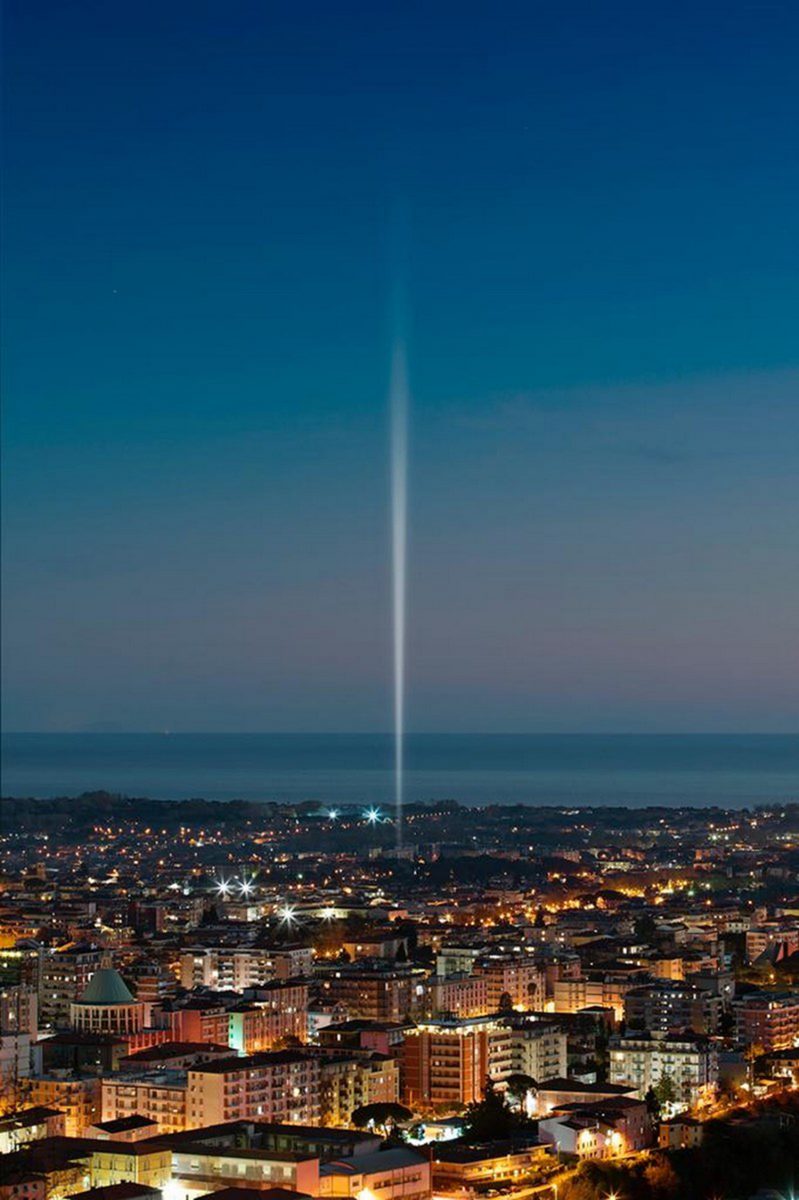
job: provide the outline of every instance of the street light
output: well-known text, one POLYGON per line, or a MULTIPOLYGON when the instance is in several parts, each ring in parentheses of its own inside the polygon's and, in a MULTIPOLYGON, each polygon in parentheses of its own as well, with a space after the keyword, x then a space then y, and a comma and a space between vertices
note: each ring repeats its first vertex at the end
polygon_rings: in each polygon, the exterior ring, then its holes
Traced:
POLYGON ((374 825, 380 822, 381 816, 380 809, 372 807, 366 810, 365 815, 367 823, 374 825))

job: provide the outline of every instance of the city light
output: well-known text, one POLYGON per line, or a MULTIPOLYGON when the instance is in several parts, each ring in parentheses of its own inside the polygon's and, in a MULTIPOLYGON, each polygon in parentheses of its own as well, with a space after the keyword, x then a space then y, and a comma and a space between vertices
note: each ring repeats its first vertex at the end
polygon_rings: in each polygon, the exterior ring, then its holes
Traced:
POLYGON ((381 814, 379 808, 371 807, 365 811, 365 818, 368 823, 374 825, 380 822, 381 818, 381 814))
POLYGON ((339 812, 336 808, 331 808, 328 812, 328 817, 331 822, 335 822, 339 816, 339 812))

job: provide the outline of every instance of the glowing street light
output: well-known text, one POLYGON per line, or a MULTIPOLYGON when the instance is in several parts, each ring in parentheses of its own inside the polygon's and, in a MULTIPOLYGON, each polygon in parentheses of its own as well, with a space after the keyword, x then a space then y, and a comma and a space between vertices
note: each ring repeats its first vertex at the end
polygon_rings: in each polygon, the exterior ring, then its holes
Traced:
POLYGON ((338 819, 339 813, 338 809, 332 808, 328 812, 328 817, 331 822, 334 822, 338 819))
POLYGON ((277 911, 282 922, 290 926, 296 919, 296 912, 295 908, 288 904, 287 904, 277 911))
POLYGON ((371 807, 365 811, 365 817, 368 824, 375 825, 381 821, 381 814, 379 808, 371 807))
POLYGON ((231 889, 231 883, 223 879, 217 883, 217 892, 219 896, 226 898, 230 895, 231 889))
POLYGON ((330 921, 334 918, 335 914, 335 908, 329 906, 322 909, 321 914, 321 918, 326 921, 330 921))

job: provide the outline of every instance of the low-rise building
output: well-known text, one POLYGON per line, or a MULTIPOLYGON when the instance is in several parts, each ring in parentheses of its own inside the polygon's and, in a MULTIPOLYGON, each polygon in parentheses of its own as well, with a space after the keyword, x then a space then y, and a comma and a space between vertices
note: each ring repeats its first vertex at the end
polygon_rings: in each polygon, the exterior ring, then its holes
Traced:
POLYGON ((704 1127, 702 1122, 683 1114, 660 1122, 658 1137, 658 1145, 664 1149, 689 1149, 696 1148, 702 1144, 704 1127))
POLYGON ((435 1193, 462 1193, 488 1185, 496 1186, 498 1182, 518 1187, 538 1182, 551 1166, 553 1158, 551 1148, 535 1139, 518 1138, 477 1145, 467 1145, 458 1140, 436 1142, 432 1148, 432 1182, 435 1193))
POLYGON ((564 1105, 539 1122, 539 1134, 543 1141, 553 1144, 561 1151, 586 1159, 617 1157, 638 1152, 650 1146, 653 1140, 653 1131, 646 1103, 633 1098, 616 1096, 601 1101, 564 1105))
POLYGON ((409 1147, 392 1147, 326 1163, 321 1166, 318 1193, 320 1197, 342 1198, 373 1197, 377 1200, 429 1200, 431 1193, 431 1163, 427 1156, 409 1147))

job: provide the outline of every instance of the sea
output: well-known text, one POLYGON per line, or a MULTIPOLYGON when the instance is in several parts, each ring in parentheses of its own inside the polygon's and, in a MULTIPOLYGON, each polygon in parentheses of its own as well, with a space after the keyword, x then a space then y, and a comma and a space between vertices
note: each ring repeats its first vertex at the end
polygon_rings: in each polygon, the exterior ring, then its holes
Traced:
MULTIPOLYGON (((736 808, 799 801, 799 735, 536 735, 410 734, 405 740, 405 802, 453 800, 468 806, 507 804, 567 806, 716 806, 736 808)), ((2 734, 2 795, 42 798, 101 790, 132 796, 165 799, 204 798, 225 801, 315 801, 328 804, 391 804, 394 796, 393 739, 389 734, 9 733, 2 734)))

